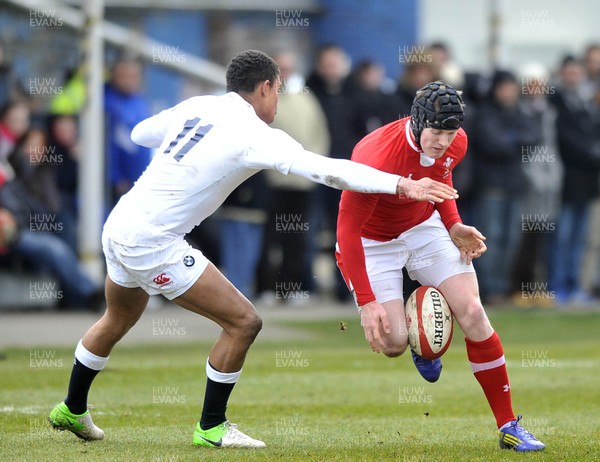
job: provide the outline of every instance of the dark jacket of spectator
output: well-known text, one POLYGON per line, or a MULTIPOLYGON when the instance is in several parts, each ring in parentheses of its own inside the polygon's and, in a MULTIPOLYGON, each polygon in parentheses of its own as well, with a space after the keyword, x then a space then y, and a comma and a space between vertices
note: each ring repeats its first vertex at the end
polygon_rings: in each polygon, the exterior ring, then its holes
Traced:
POLYGON ((26 186, 18 180, 15 179, 6 183, 0 187, 0 207, 5 209, 11 212, 16 222, 18 229, 29 229, 32 215, 45 215, 51 212, 30 194, 26 186))
POLYGON ((359 109, 363 115, 366 125, 366 131, 369 133, 377 129, 386 124, 398 119, 399 115, 395 106, 394 96, 391 91, 384 90, 386 84, 385 77, 385 71, 382 65, 370 60, 364 60, 358 64, 352 75, 350 76, 357 90, 357 100, 359 105, 359 109))
POLYGON ((600 194, 599 176, 600 172, 600 107, 595 102, 583 100, 575 91, 558 89, 554 100, 558 114, 556 122, 559 151, 564 166, 563 189, 563 201, 568 202, 588 201, 600 194))
MULTIPOLYGON (((527 114, 519 103, 510 105, 502 104, 495 96, 491 96, 478 107, 476 116, 473 120, 471 142, 473 150, 475 190, 490 189, 496 189, 512 194, 523 194, 527 185, 523 166, 522 155, 527 149, 540 143, 542 136, 540 128, 533 117, 527 114)), ((498 75, 492 85, 490 95, 494 95, 497 87, 513 77, 498 75)))
MULTIPOLYGON (((47 158, 50 151, 46 150, 46 134, 41 130, 36 128, 29 131, 11 155, 9 161, 15 172, 17 178, 29 194, 49 212, 58 213, 61 208, 61 199, 57 184, 57 166, 52 159, 47 158)), ((54 151, 51 156, 55 156, 54 151)))
POLYGON ((345 79, 338 91, 331 91, 320 76, 314 73, 308 79, 306 84, 318 99, 326 116, 331 139, 330 151, 331 157, 349 159, 355 146, 366 133, 366 116, 360 109, 360 104, 357 98, 357 91, 351 79, 345 79))
POLYGON ((268 202, 268 198, 269 190, 266 186, 264 172, 259 172, 251 177, 233 191, 227 198, 223 204, 220 211, 220 218, 236 220, 257 224, 264 224, 267 218, 266 209, 268 202))
POLYGON ((78 122, 76 116, 64 115, 52 115, 48 121, 48 144, 51 148, 52 152, 60 159, 60 164, 56 180, 58 189, 63 201, 63 207, 68 207, 76 217, 77 205, 76 205, 78 189, 78 159, 79 155, 78 140, 78 122))
POLYGON ((395 109, 397 113, 397 117, 402 118, 410 115, 413 101, 415 97, 417 89, 419 88, 415 88, 400 84, 398 87, 395 94, 393 96, 393 102, 395 109))

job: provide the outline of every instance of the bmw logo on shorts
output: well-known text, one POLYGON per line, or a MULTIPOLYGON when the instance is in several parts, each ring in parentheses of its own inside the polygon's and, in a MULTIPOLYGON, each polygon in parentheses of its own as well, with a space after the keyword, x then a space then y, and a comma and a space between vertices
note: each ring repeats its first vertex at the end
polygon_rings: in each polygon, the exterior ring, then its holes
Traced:
POLYGON ((195 264, 195 260, 193 256, 188 255, 183 258, 183 262, 186 267, 191 267, 195 264))

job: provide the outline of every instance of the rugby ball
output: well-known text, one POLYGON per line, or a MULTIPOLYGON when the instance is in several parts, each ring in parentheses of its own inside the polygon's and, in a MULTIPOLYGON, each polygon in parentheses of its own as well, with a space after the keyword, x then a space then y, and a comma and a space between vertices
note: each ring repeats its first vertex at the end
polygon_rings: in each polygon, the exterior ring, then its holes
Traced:
POLYGON ((449 305, 443 296, 436 288, 429 286, 421 286, 411 294, 405 305, 406 324, 408 332, 408 338, 409 344, 416 354, 426 359, 432 360, 441 357, 450 345, 453 333, 453 317, 449 305))

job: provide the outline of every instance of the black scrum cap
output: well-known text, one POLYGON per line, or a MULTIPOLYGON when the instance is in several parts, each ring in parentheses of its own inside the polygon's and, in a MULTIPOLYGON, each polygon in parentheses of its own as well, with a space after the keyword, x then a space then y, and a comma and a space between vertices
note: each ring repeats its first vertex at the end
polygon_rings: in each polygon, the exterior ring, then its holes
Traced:
POLYGON ((420 139, 423 129, 430 128, 445 130, 454 130, 460 128, 464 119, 464 103, 461 96, 461 92, 456 90, 451 86, 441 81, 435 81, 424 86, 418 90, 414 99, 411 111, 411 128, 417 142, 420 144, 420 139))

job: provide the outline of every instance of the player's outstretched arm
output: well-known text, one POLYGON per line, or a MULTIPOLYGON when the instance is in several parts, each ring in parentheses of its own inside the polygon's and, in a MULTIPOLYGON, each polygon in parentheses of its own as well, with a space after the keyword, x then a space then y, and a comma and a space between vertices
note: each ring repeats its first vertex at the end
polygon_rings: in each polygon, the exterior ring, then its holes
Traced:
POLYGON ((426 178, 417 181, 383 172, 363 164, 343 159, 337 159, 327 158, 305 150, 303 154, 294 159, 289 172, 306 178, 312 181, 335 188, 367 193, 399 194, 415 200, 440 202, 453 199, 457 197, 456 191, 451 186, 426 178))
POLYGON ((337 189, 368 193, 383 193, 392 194, 399 193, 400 176, 382 172, 371 167, 344 159, 334 159, 322 156, 309 151, 305 151, 295 157, 290 169, 289 173, 303 177, 315 182, 337 189))

